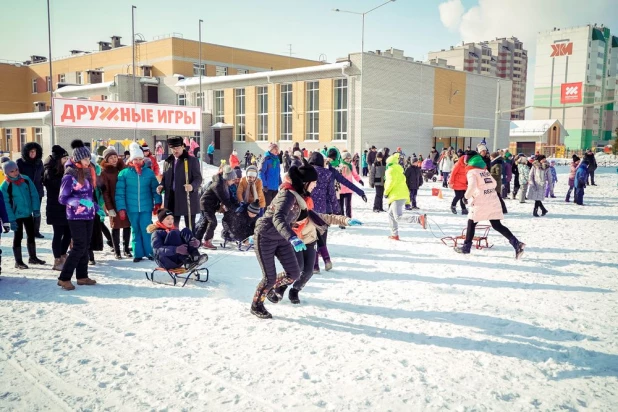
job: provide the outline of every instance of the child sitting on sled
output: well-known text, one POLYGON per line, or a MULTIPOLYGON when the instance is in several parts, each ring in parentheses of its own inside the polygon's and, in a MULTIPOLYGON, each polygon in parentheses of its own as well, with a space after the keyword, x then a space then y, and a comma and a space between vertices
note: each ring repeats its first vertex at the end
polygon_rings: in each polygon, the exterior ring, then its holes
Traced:
POLYGON ((167 270, 177 269, 183 267, 198 266, 207 260, 207 254, 199 254, 200 241, 194 237, 190 229, 185 228, 181 231, 174 227, 174 219, 173 212, 167 209, 163 208, 157 212, 157 221, 147 227, 147 232, 152 234, 151 242, 155 261, 161 267, 167 270))

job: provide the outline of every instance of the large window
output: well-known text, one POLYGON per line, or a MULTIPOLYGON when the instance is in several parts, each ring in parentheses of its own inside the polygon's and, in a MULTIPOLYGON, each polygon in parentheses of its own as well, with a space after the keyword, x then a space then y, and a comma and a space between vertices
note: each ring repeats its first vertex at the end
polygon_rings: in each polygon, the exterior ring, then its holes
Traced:
POLYGON ((37 79, 32 79, 32 93, 38 93, 37 83, 37 79))
POLYGON ((214 115, 215 113, 215 123, 220 123, 218 122, 224 123, 224 91, 222 90, 216 90, 214 93, 214 97, 215 103, 214 101, 215 110, 214 115))
POLYGON ((306 85, 306 135, 305 139, 308 140, 319 141, 319 81, 306 82, 306 85))
POLYGON ((23 148, 27 141, 27 135, 26 130, 25 128, 21 128, 19 129, 20 139, 20 151, 22 147, 23 148))
POLYGON ((48 76, 46 76, 46 90, 47 92, 51 91, 51 78, 48 76))
POLYGON ((186 106, 187 103, 186 98, 186 94, 179 94, 177 97, 177 104, 181 106, 186 106))
POLYGON ((12 144, 12 129, 5 129, 5 151, 10 153, 12 144))
POLYGON ((227 76, 228 72, 228 68, 223 66, 216 66, 216 73, 215 71, 216 76, 227 76))
POLYGON ((334 102, 334 140, 347 140, 347 128, 348 106, 348 88, 347 79, 335 79, 334 102))
POLYGON ((80 71, 78 72, 76 72, 76 82, 77 84, 81 84, 83 83, 82 78, 82 72, 80 71))
POLYGON ((197 92, 195 93, 196 101, 196 106, 201 107, 203 110, 204 106, 204 98, 205 92, 197 92))
POLYGON ((198 63, 193 63, 193 76, 200 76, 200 72, 202 77, 206 75, 206 65, 202 63, 201 65, 198 63))
POLYGON ((59 74, 59 81, 60 83, 64 83, 66 82, 66 78, 65 74, 59 74))
POLYGON ((245 141, 245 88, 240 88, 235 90, 235 141, 245 141))
POLYGON ((292 84, 282 84, 281 87, 280 97, 281 105, 281 111, 280 140, 285 141, 292 141, 292 108, 293 110, 292 102, 292 84))
POLYGON ((35 143, 36 142, 40 144, 42 143, 42 128, 34 128, 35 139, 35 143))
POLYGON ((258 106, 258 128, 257 141, 268 141, 268 86, 261 86, 257 88, 258 106))

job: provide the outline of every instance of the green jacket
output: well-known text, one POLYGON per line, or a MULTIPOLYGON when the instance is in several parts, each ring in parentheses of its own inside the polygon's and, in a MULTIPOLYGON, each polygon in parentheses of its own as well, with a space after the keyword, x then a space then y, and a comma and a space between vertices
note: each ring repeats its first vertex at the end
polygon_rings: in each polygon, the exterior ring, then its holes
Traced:
POLYGON ((40 199, 36 188, 30 178, 25 175, 18 175, 23 181, 19 184, 13 182, 9 183, 6 179, 0 185, 0 189, 4 198, 5 206, 7 213, 10 222, 14 222, 18 219, 31 217, 34 211, 40 212, 40 199))
POLYGON ((409 191, 407 186, 403 168, 399 164, 399 153, 395 153, 388 158, 386 162, 385 184, 384 191, 384 195, 388 197, 388 205, 397 200, 405 200, 409 202, 409 191))

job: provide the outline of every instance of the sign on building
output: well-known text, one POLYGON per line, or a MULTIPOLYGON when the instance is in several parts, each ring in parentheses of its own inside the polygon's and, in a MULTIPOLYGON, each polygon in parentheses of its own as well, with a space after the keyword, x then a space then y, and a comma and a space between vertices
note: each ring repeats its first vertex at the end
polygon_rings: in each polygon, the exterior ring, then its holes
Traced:
POLYGON ((582 102, 583 92, 583 85, 582 81, 577 83, 563 83, 561 86, 561 104, 565 104, 578 103, 582 102))
POLYGON ((559 43, 553 44, 551 45, 552 51, 550 57, 554 57, 572 55, 573 51, 573 44, 574 43, 571 42, 567 43, 559 43))
POLYGON ((56 127, 102 128, 156 130, 181 130, 192 131, 201 130, 202 124, 202 118, 199 107, 195 107, 138 103, 122 102, 96 101, 73 99, 54 98, 54 122, 56 127))

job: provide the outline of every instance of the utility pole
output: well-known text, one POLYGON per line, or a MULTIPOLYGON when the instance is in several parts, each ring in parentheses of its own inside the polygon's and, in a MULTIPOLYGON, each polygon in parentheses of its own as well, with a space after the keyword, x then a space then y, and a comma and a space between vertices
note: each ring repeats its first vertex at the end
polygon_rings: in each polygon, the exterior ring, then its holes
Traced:
MULTIPOLYGON (((132 64, 133 98, 133 102, 137 103, 136 102, 136 85, 135 64, 135 18, 134 14, 135 12, 136 6, 132 6, 132 64)), ((137 125, 135 125, 134 130, 134 141, 137 141, 137 125)))

